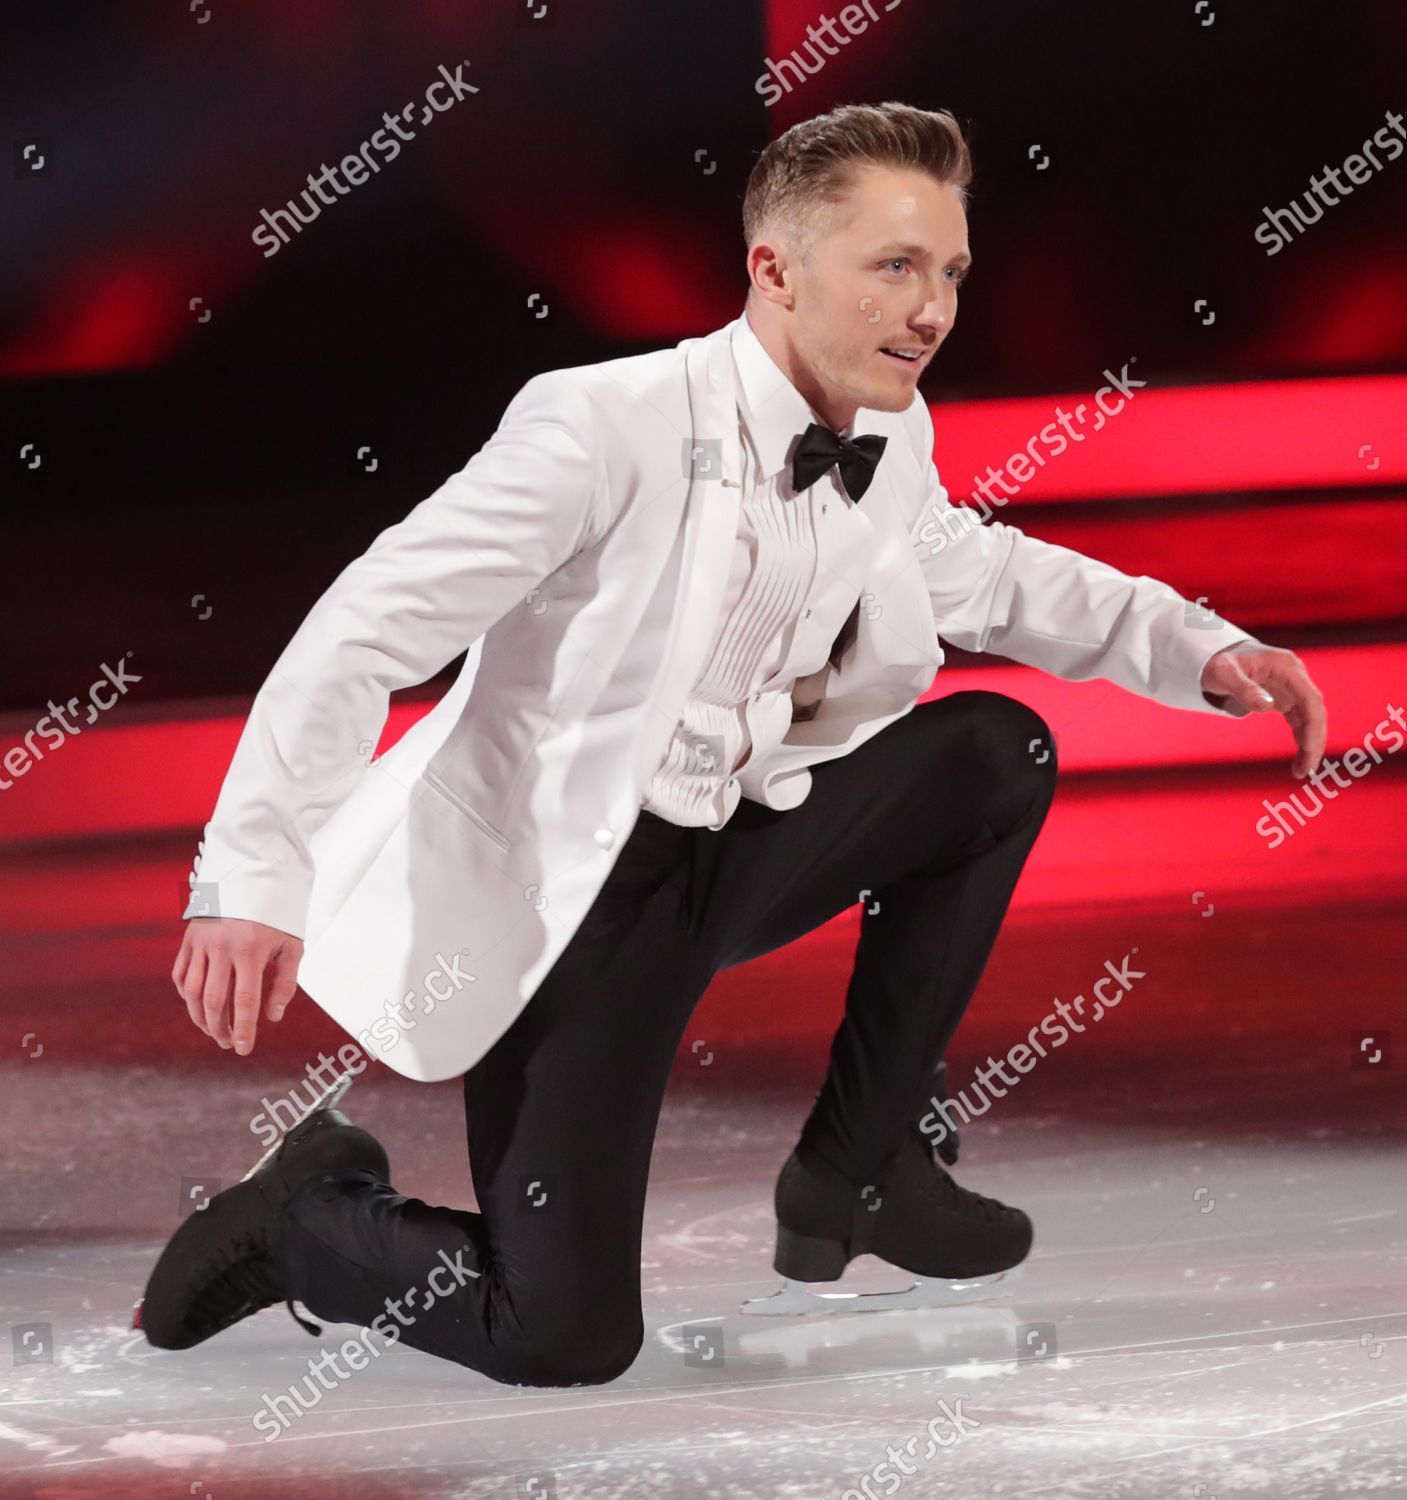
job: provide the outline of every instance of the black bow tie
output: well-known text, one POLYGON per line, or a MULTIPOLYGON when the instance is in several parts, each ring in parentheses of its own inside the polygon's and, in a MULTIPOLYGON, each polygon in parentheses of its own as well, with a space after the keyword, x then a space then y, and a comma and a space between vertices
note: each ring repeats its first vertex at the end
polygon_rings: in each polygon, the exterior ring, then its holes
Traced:
POLYGON ((887 436, 868 434, 847 440, 822 424, 812 422, 801 436, 793 458, 792 486, 797 493, 804 491, 829 470, 833 464, 838 464, 845 493, 855 502, 859 501, 871 483, 878 462, 887 442, 887 436))

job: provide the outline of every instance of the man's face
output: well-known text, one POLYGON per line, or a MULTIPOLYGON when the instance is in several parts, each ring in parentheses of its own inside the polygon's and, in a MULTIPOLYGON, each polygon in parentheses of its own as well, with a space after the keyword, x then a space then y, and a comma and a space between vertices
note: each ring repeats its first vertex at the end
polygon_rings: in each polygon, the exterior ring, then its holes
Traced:
POLYGON ((866 165, 858 168, 847 202, 835 208, 817 237, 810 260, 788 261, 788 280, 795 297, 786 329, 796 357, 797 373, 810 379, 814 389, 802 392, 837 428, 848 424, 858 406, 890 412, 904 411, 912 402, 919 377, 951 330, 956 317, 958 289, 970 263, 965 212, 955 187, 941 185, 925 172, 866 165), (883 351, 887 348, 919 355, 909 361, 883 351))

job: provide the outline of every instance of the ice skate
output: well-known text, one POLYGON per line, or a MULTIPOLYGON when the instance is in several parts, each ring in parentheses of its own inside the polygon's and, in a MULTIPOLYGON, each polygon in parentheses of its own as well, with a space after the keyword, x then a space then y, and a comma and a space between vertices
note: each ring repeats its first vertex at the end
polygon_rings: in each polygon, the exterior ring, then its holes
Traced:
POLYGON ((211 1198, 204 1207, 190 1214, 166 1245, 135 1308, 132 1327, 142 1329, 151 1345, 168 1349, 190 1348, 258 1311, 284 1301, 296 1322, 316 1336, 322 1328, 297 1313, 281 1282, 277 1258, 280 1210, 294 1190, 310 1177, 332 1172, 364 1171, 383 1181, 389 1181, 388 1157, 379 1142, 333 1106, 352 1084, 352 1075, 344 1072, 260 1158, 238 1183, 211 1198))
POLYGON ((995 1295, 1030 1250, 1032 1225, 1024 1212, 960 1187, 936 1158, 936 1149, 916 1126, 910 1126, 878 1185, 855 1185, 804 1146, 793 1152, 779 1176, 775 1194, 778 1234, 773 1266, 785 1278, 782 1288, 772 1295, 745 1301, 740 1310, 749 1315, 792 1315, 812 1312, 910 1310, 966 1305, 995 1295), (866 1252, 919 1278, 893 1290, 864 1292, 834 1289, 849 1263, 866 1252), (807 1283, 828 1283, 827 1288, 814 1289, 807 1283))

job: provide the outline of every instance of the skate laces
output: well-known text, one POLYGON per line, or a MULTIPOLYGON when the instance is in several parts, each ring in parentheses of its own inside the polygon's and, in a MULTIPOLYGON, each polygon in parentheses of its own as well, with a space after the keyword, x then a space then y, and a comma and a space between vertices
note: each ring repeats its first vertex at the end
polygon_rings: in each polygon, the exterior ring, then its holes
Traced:
POLYGON ((1009 1207, 999 1200, 988 1197, 959 1185, 947 1170, 930 1157, 930 1162, 934 1173, 933 1186, 950 1205, 967 1212, 975 1212, 986 1221, 995 1221, 1010 1212, 1009 1207))
POLYGON ((290 1314, 297 1323, 313 1336, 321 1336, 322 1327, 314 1322, 301 1316, 294 1307, 292 1298, 288 1298, 285 1303, 290 1314))
POLYGON ((260 1236, 246 1232, 220 1250, 217 1274, 205 1289, 197 1305, 199 1318, 204 1326, 213 1321, 223 1328, 255 1312, 284 1301, 292 1318, 313 1336, 321 1335, 322 1327, 298 1314, 276 1279, 272 1260, 260 1236))

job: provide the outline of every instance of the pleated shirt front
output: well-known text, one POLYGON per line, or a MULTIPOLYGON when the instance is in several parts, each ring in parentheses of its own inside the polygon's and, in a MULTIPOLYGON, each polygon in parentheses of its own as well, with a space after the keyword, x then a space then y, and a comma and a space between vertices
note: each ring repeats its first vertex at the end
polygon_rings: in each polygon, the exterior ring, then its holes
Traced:
MULTIPOLYGON (((862 505, 848 499, 835 466, 799 495, 791 487, 791 454, 808 424, 821 420, 765 350, 743 314, 729 339, 736 370, 742 459, 739 525, 726 590, 711 644, 664 761, 649 782, 642 806, 674 823, 720 830, 744 795, 771 805, 762 781, 769 753, 782 742, 794 718, 792 693, 796 680, 820 669, 861 595, 874 534, 862 505)), ((839 435, 864 431, 864 407, 839 435)))

